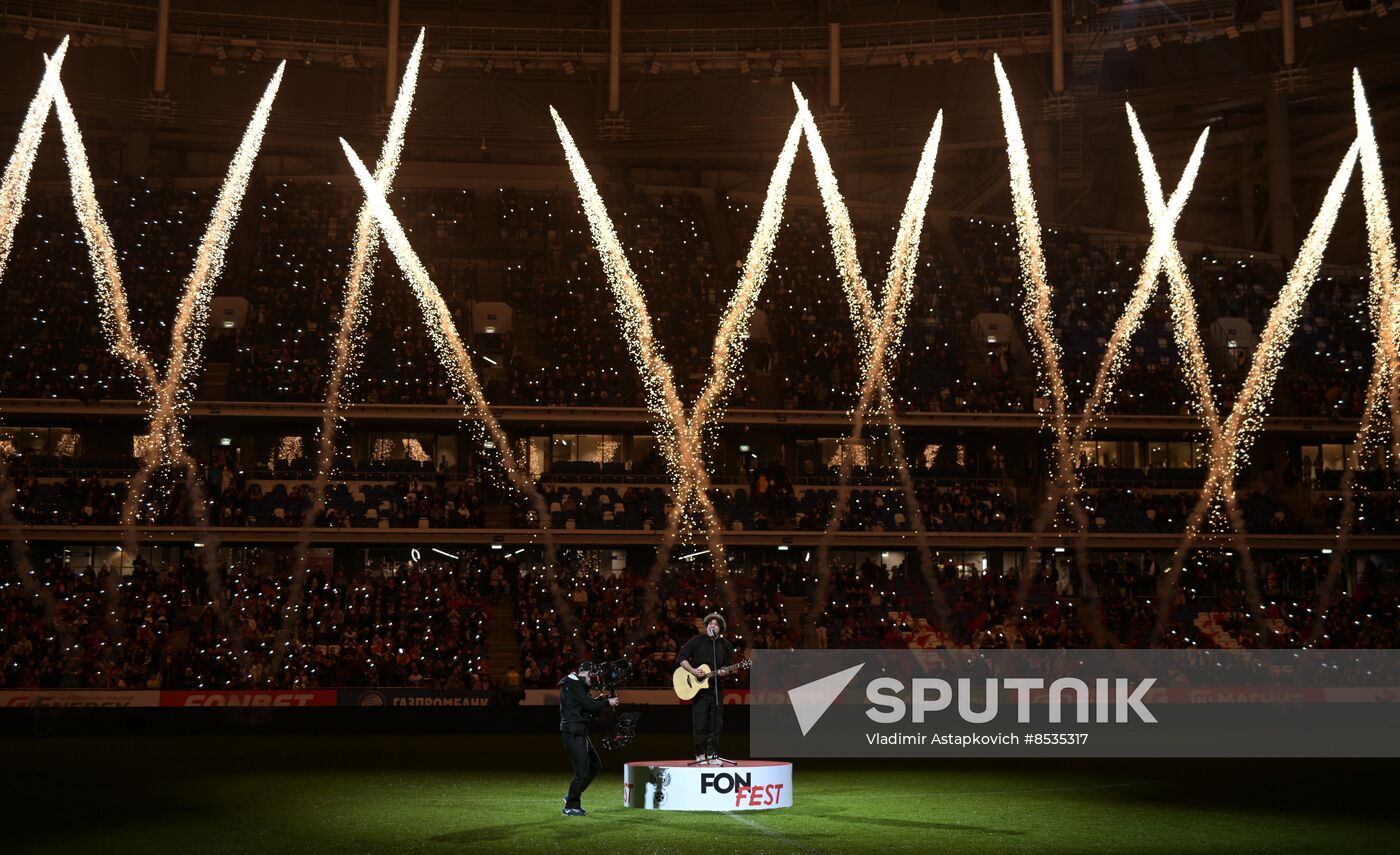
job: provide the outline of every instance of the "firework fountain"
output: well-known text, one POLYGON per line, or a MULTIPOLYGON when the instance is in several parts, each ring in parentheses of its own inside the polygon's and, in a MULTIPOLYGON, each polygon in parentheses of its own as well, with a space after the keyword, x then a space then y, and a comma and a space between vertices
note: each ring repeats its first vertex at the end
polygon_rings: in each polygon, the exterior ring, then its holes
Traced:
POLYGON ((768 272, 782 214, 784 198, 801 133, 800 119, 793 121, 770 181, 767 196, 738 284, 719 326, 711 358, 711 371, 707 384, 689 413, 678 392, 670 365, 665 361, 653 331, 647 303, 605 205, 573 139, 556 110, 550 109, 611 289, 621 326, 641 375, 655 426, 655 433, 675 484, 675 496, 648 589, 644 627, 654 614, 656 578, 685 527, 692 506, 703 518, 707 549, 732 618, 742 632, 747 628, 739 604, 729 584, 721 524, 708 493, 710 483, 704 455, 706 431, 717 419, 733 384, 733 374, 746 346, 752 312, 768 272))
MULTIPOLYGON (((16 144, 0 182, 0 282, 4 277, 32 171, 46 120, 51 107, 69 42, 66 36, 52 56, 47 58, 45 71, 36 94, 28 106, 16 144)), ((35 580, 29 557, 28 546, 20 531, 13 507, 18 485, 11 480, 8 457, 0 453, 0 525, 8 534, 10 560, 27 592, 39 597, 49 619, 57 624, 54 598, 46 588, 35 580)), ((65 636, 64 646, 69 645, 65 636)))
MULTIPOLYGON (((200 244, 173 325, 169 356, 162 377, 132 334, 125 290, 117 261, 117 251, 98 202, 85 149, 75 116, 62 86, 55 81, 54 100, 64 141, 74 205, 88 248, 98 292, 104 331, 112 347, 122 358, 151 407, 150 428, 138 471, 129 484, 122 514, 126 550, 135 555, 138 522, 147 485, 159 467, 183 473, 187 500, 204 542, 204 562, 211 598, 219 607, 241 661, 243 649, 238 623, 229 619, 218 570, 217 544, 209 535, 208 509, 197 465, 185 449, 182 418, 199 370, 214 285, 223 269, 227 246, 286 66, 281 62, 264 92, 232 161, 200 244)), ((115 605, 117 594, 114 585, 108 591, 109 615, 115 605)))
MULTIPOLYGON (((915 273, 925 212, 931 195, 937 151, 942 134, 943 116, 940 110, 924 146, 901 218, 891 256, 880 314, 876 316, 873 296, 861 270, 853 226, 827 152, 807 102, 794 85, 794 95, 797 100, 831 234, 833 252, 861 352, 862 381, 853 412, 853 430, 845 445, 848 450, 861 446, 867 420, 874 416, 886 423, 906 505, 906 512, 920 552, 920 568, 930 589, 942 628, 950 626, 950 612, 934 576, 923 512, 916 493, 890 387, 889 372, 895 362, 915 284, 915 273)), ((854 454, 840 454, 837 501, 818 547, 818 585, 813 600, 820 606, 812 612, 812 622, 823 612, 831 574, 830 549, 849 506, 849 489, 854 454)))
MULTIPOLYGON (((1348 182, 1357 160, 1360 146, 1353 142, 1333 178, 1319 210, 1262 333, 1243 384, 1225 424, 1213 439, 1206 481, 1187 522, 1186 531, 1173 559, 1172 571, 1161 581, 1164 589, 1180 584, 1181 570, 1201 531, 1207 515, 1218 497, 1227 495, 1236 474, 1244 464, 1250 444, 1260 429, 1287 346, 1297 325, 1299 313, 1320 268, 1324 251, 1338 216, 1348 182)), ((1169 589, 1160 593, 1157 629, 1158 635, 1169 618, 1169 589)), ((1237 532, 1243 533, 1242 524, 1230 520, 1237 532)))
MULTIPOLYGON (((1000 106, 1007 143, 1010 188, 1017 235, 1018 253, 1025 290, 1023 312, 1039 367, 1043 393, 1050 401, 1048 417, 1053 432, 1055 465, 1051 473, 1051 489, 1064 496, 1077 528, 1083 532, 1088 526, 1087 515, 1077 497, 1077 474, 1074 470, 1072 440, 1067 413, 1068 404, 1061 366, 1061 352, 1054 331, 1054 317, 1037 208, 1033 191, 1028 154, 1011 87, 998 55, 994 60, 1000 106)), ((1105 632, 1097 606, 1097 592, 1088 571, 1087 549, 1081 539, 1077 544, 1076 566, 1089 603, 1088 625, 1097 643, 1104 642, 1105 632)), ((1022 585, 1022 600, 1030 580, 1027 560, 1022 585)))
POLYGON ((341 139, 341 145, 366 196, 366 202, 400 268, 408 280, 439 358, 449 376, 454 392, 464 403, 465 412, 483 431, 500 456, 502 468, 512 486, 529 500, 542 526, 542 539, 546 548, 546 571, 549 575, 551 592, 555 595, 556 609, 566 621, 566 632, 579 644, 577 633, 567 611, 562 608, 553 580, 555 553, 548 506, 543 494, 526 469, 521 468, 506 434, 491 410, 476 370, 444 299, 412 245, 380 186, 346 141, 341 139))
POLYGON ((1355 476, 1366 457, 1371 456, 1383 464, 1389 451, 1391 467, 1400 466, 1400 401, 1396 401, 1400 378, 1400 274, 1397 270, 1396 252, 1378 147, 1364 90, 1358 71, 1353 73, 1353 100, 1358 139, 1352 150, 1359 149, 1370 262, 1368 306, 1376 337, 1376 358, 1368 384, 1356 440, 1348 451, 1342 478, 1343 508, 1338 530, 1338 543, 1329 561, 1328 571, 1319 590, 1316 617, 1304 640, 1309 644, 1325 633, 1323 622, 1349 550, 1356 515, 1355 476), (1392 427, 1389 442, 1383 442, 1378 423, 1386 406, 1390 409, 1392 427))

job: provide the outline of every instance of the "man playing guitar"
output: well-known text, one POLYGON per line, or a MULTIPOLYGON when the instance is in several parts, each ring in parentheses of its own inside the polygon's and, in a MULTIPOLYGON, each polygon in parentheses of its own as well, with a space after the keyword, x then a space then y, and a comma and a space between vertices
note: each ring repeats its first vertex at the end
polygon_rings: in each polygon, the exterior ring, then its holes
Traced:
POLYGON ((704 632, 688 640, 678 654, 680 668, 701 680, 709 678, 709 686, 693 699, 693 738, 697 765, 720 765, 718 745, 722 724, 723 706, 722 679, 729 671, 734 659, 734 646, 722 636, 726 629, 726 621, 717 613, 711 613, 703 619, 704 632), (699 669, 701 665, 708 666, 709 674, 699 669))

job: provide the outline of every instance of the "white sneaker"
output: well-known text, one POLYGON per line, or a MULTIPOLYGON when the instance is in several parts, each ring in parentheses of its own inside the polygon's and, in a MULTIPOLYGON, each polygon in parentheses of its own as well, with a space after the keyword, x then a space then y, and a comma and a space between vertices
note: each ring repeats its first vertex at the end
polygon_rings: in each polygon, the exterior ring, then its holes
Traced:
POLYGON ((696 755, 695 760, 697 765, 708 765, 708 759, 703 755, 696 755))

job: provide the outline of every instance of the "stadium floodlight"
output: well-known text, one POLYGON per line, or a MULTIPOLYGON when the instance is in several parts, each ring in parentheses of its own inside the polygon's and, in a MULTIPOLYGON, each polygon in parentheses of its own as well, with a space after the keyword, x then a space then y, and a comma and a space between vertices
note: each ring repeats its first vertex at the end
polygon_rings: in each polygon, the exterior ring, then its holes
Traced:
POLYGON ((751 65, 749 60, 745 57, 740 59, 738 63, 738 69, 741 75, 748 75, 751 70, 751 65))
POLYGON ((1311 15, 1306 14, 1299 17, 1298 22, 1300 28, 1304 29, 1308 29, 1312 27, 1314 23, 1314 20, 1311 15))
POLYGON ((303 51, 301 57, 303 64, 309 66, 313 64, 314 60, 314 54, 310 51, 303 51))
POLYGON ((646 69, 647 73, 653 75, 659 75, 662 71, 662 66, 659 60, 652 58, 647 61, 646 69))
POLYGON ((690 72, 694 75, 699 75, 702 69, 699 61, 695 59, 690 59, 689 66, 690 72))
POLYGON ((576 72, 575 62, 566 59, 561 64, 562 69, 567 76, 573 76, 576 72))
POLYGON ((1225 32, 1228 38, 1232 40, 1240 38, 1240 30, 1235 25, 1231 25, 1226 28, 1225 32))
POLYGON ((912 52, 901 52, 896 56, 897 63, 902 67, 907 67, 911 65, 913 58, 912 52))
POLYGON ((84 33, 80 38, 79 43, 81 47, 91 47, 95 42, 95 36, 91 33, 84 33))
POLYGON ((1162 40, 1160 36, 1154 33, 1149 36, 1147 40, 1150 47, 1157 49, 1162 46, 1162 40))
POLYGON ((355 69, 358 65, 358 57, 353 53, 346 53, 341 56, 339 66, 346 69, 355 69))
POLYGON ((949 52, 948 57, 949 61, 954 64, 957 64, 961 62, 963 58, 961 51, 957 49, 954 49, 949 52))
POLYGON ((32 41, 37 37, 39 31, 34 25, 28 25, 23 32, 23 37, 25 40, 32 41))
POLYGON ((265 50, 260 46, 254 46, 249 53, 249 59, 253 62, 260 62, 265 56, 265 50))
POLYGON ((490 74, 494 69, 494 62, 491 58, 487 58, 482 61, 481 65, 483 73, 490 74))
POLYGON ((1138 48, 1137 38, 1130 36, 1124 40, 1123 45, 1128 52, 1135 52, 1138 48))

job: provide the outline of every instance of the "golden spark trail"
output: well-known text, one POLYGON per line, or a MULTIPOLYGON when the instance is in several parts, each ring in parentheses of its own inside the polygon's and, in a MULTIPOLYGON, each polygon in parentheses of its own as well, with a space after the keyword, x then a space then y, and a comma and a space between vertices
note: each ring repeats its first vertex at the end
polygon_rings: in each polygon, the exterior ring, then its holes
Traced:
MULTIPOLYGON (((1127 104, 1126 109, 1150 213, 1151 238, 1148 251, 1133 291, 1123 313, 1116 322, 1099 366, 1093 387, 1077 425, 1071 443, 1071 449, 1076 449, 1099 424, 1113 395, 1126 358, 1126 348, 1140 327, 1142 318, 1154 295, 1158 281, 1169 258, 1179 262, 1180 258, 1174 239, 1175 229, 1198 174, 1208 135, 1208 129, 1201 133, 1170 201, 1163 205, 1161 181, 1149 146, 1131 106, 1127 104)), ((1077 482, 1070 485, 1057 485, 1048 491, 1033 527, 1034 532, 1044 531, 1067 494, 1078 488, 1077 482)), ((1081 529, 1080 538, 1087 537, 1087 531, 1081 529)), ((1028 576, 1023 582, 1024 587, 1031 581, 1028 576)), ((1023 597, 1029 594, 1028 586, 1022 593, 1023 597)))
MULTIPOLYGON (((1376 332, 1378 351, 1377 382, 1385 386, 1392 426, 1391 449, 1392 464, 1400 463, 1400 276, 1397 272, 1396 252, 1378 145, 1359 71, 1353 70, 1353 99, 1360 145, 1363 198, 1366 216, 1370 262, 1370 284, 1368 302, 1376 332)), ((1365 444, 1369 437, 1363 434, 1358 440, 1365 444)))
MULTIPOLYGON (((994 69, 998 84, 1000 106, 1007 143, 1009 181, 1016 224, 1018 252, 1025 292, 1022 311, 1039 353, 1043 389, 1052 402, 1049 415, 1054 434, 1056 464, 1050 488, 1067 495, 1067 504, 1079 532, 1087 531, 1088 518, 1078 499, 1078 473, 1074 470, 1070 431, 1067 418, 1067 402, 1061 367, 1061 353, 1054 331, 1054 316, 1027 150, 1012 90, 999 56, 994 56, 994 69)), ((1082 537, 1076 540, 1076 564, 1090 607, 1085 611, 1089 628, 1097 643, 1105 643, 1105 633, 1097 607, 1097 594, 1089 572, 1087 548, 1082 537)), ((1026 588, 1032 581, 1026 572, 1021 587, 1026 588)))
MULTIPOLYGON (((915 272, 925 211, 931 194, 937 151, 942 134, 943 114, 939 111, 923 150, 901 219, 889 264, 881 314, 876 318, 871 292, 861 270, 853 226, 821 136, 805 99, 793 86, 831 234, 831 245, 861 349, 862 382, 853 414, 854 426, 846 447, 851 450, 861 445, 866 422, 872 411, 886 421, 906 503, 906 512, 920 549, 920 568, 928 583, 941 626, 949 627, 950 612, 934 577, 925 521, 909 467, 889 381, 889 372, 902 335, 913 290, 915 272)), ((812 613, 813 621, 824 610, 830 577, 830 547, 836 532, 840 530, 848 505, 853 453, 841 454, 837 490, 838 498, 818 547, 818 583, 814 600, 822 609, 812 613)))
MULTIPOLYGON (((1217 496, 1233 495, 1233 479, 1262 423, 1285 352, 1297 324, 1299 313, 1320 268, 1324 251, 1339 214, 1346 187, 1357 160, 1359 145, 1354 142, 1343 157, 1269 318, 1253 355, 1248 373, 1227 420, 1212 444, 1206 481, 1199 498, 1188 519, 1186 530, 1173 558, 1171 570, 1162 580, 1156 633, 1160 633, 1169 618, 1170 588, 1180 584, 1182 567, 1217 496)), ((1244 532, 1243 524, 1232 518, 1231 525, 1240 533, 1244 532)))
MULTIPOLYGON (((317 439, 316 472, 295 553, 288 594, 282 609, 282 619, 272 666, 269 670, 274 679, 280 672, 285 648, 294 630, 302 602, 310 541, 320 515, 324 511, 326 492, 334 462, 338 419, 350 402, 343 399, 343 389, 354 373, 361 357, 360 335, 368 314, 365 303, 372 285, 377 260, 376 253, 380 232, 368 203, 363 203, 358 211, 351 261, 346 281, 341 315, 334 344, 331 366, 317 439)), ((375 181, 386 195, 391 188, 399 166, 416 89, 426 33, 425 27, 420 32, 403 73, 385 138, 375 170, 375 181)))
MULTIPOLYGON (((721 321, 711 354, 711 373, 681 430, 691 437, 690 441, 703 451, 708 428, 719 420, 719 413, 733 388, 733 377, 748 341, 750 320, 769 270, 781 222, 787 189, 801 136, 800 122, 793 120, 770 179, 761 213, 736 287, 721 321)), ((702 461, 700 471, 682 485, 677 485, 673 503, 675 510, 668 519, 644 595, 643 620, 638 624, 635 635, 648 631, 654 621, 659 592, 660 575, 668 563, 685 517, 684 508, 701 501, 696 494, 706 495, 710 487, 709 474, 702 461)), ((742 614, 732 614, 741 633, 747 629, 742 614)))
MULTIPOLYGON (((134 548, 141 504, 152 474, 163 465, 185 470, 188 498, 196 525, 203 534, 209 530, 208 509, 199 479, 189 475, 198 466, 185 449, 182 418, 199 371, 214 286, 223 269, 227 248, 285 70, 285 61, 279 63, 230 162, 230 166, 211 213, 173 322, 169 354, 164 366, 164 376, 154 389, 149 439, 140 467, 131 480, 121 514, 128 548, 134 548)), ((209 576, 217 576, 217 556, 207 538, 204 560, 209 576)), ((238 637, 235 649, 240 660, 244 654, 238 623, 229 622, 231 633, 238 637)))
POLYGON ((367 203, 400 268, 409 281, 440 359, 451 380, 455 392, 464 403, 465 412, 482 426, 500 454, 503 468, 515 489, 528 497, 534 506, 542 527, 548 530, 550 517, 544 497, 534 482, 519 467, 508 438, 490 409, 478 376, 444 299, 414 249, 379 185, 346 141, 341 139, 341 145, 365 194, 367 203))
POLYGON ((1304 639, 1305 646, 1313 643, 1323 632, 1322 618, 1329 606, 1348 551, 1355 521, 1355 475, 1367 455, 1374 454, 1384 467, 1387 449, 1392 455, 1391 466, 1400 461, 1400 408, 1397 404, 1397 383, 1400 379, 1400 279, 1397 275, 1396 251, 1377 142, 1359 72, 1353 71, 1353 98, 1367 228, 1370 269, 1369 274, 1368 305, 1376 335, 1375 362, 1368 384, 1356 439, 1349 449, 1342 477, 1343 508, 1339 523, 1337 544, 1328 563, 1328 573, 1319 587, 1317 616, 1304 639), (1390 406, 1392 426, 1391 443, 1378 443, 1377 424, 1386 405, 1390 406))
POLYGON ((711 419, 711 408, 730 389, 732 371, 748 335, 748 321, 767 273, 781 215, 783 195, 796 151, 800 127, 794 120, 775 172, 744 270, 720 328, 711 360, 714 371, 692 414, 688 416, 675 384, 671 368, 660 353, 643 293, 588 169, 560 116, 551 107, 551 113, 586 214, 634 361, 638 366, 655 423, 655 435, 671 470, 677 499, 653 571, 654 576, 675 542, 674 526, 684 526, 690 504, 697 506, 704 520, 706 542, 716 574, 737 625, 745 626, 728 581, 721 523, 708 494, 709 480, 703 453, 704 432, 711 419))
POLYGON ((1075 478, 1066 413, 1067 402, 1061 369, 1060 349, 1054 333, 1054 317, 1041 237, 1041 232, 1031 179, 1028 154, 1011 87, 1000 60, 997 55, 994 59, 994 69, 998 84, 1000 105, 1007 142, 1010 186, 1017 230, 1018 248, 1023 281, 1028 291, 1023 310, 1041 357, 1041 373, 1051 401, 1051 419, 1056 439, 1057 471, 1054 479, 1063 485, 1072 482, 1075 478))
MULTIPOLYGON (((678 496, 694 496, 704 516, 712 560, 718 573, 724 562, 723 546, 716 535, 719 525, 716 512, 704 490, 695 490, 692 485, 701 480, 703 466, 702 450, 696 447, 687 425, 687 415, 677 389, 671 367, 660 354, 643 294, 600 196, 579 151, 557 111, 550 109, 571 172, 580 192, 581 201, 609 284, 613 292, 620 321, 633 358, 639 367, 649 408, 653 413, 658 444, 669 465, 678 496)), ((677 502, 676 513, 684 516, 687 508, 677 502)))
POLYGON ((64 142, 71 191, 78 220, 86 242, 96 284, 100 315, 105 336, 116 354, 121 358, 137 382, 138 394, 149 400, 159 384, 158 374, 152 361, 134 337, 130 322, 127 299, 114 242, 98 201, 85 148, 77 121, 63 87, 55 84, 54 104, 64 142))
MULTIPOLYGON (((28 107, 17 141, 0 182, 0 280, 3 280, 37 153, 69 42, 66 36, 51 57, 46 57, 46 69, 37 92, 28 107)), ((0 527, 7 532, 10 544, 9 557, 27 594, 39 598, 47 618, 63 631, 62 645, 66 653, 70 634, 57 618, 56 603, 50 591, 35 580, 27 542, 22 534, 13 509, 18 487, 12 480, 8 458, 0 454, 0 527)))
POLYGON ((22 210, 36 157, 62 66, 69 44, 69 38, 65 36, 51 57, 46 58, 46 69, 37 92, 28 106, 17 141, 0 182, 0 279, 3 279, 13 244, 15 232, 22 210))
MULTIPOLYGON (((239 212, 285 68, 285 61, 279 64, 261 99, 239 146, 232 158, 228 173, 215 203, 173 324, 170 353, 166 363, 164 380, 157 390, 150 433, 154 447, 170 462, 184 457, 184 441, 181 415, 198 374, 214 285, 223 269, 228 243, 239 212)), ((148 467, 155 465, 156 459, 154 454, 147 456, 148 467)))

